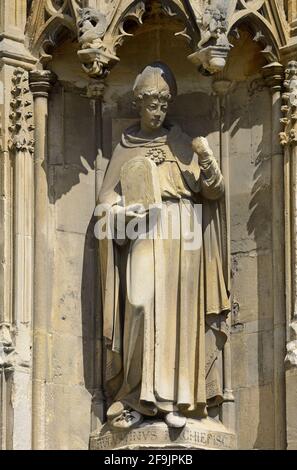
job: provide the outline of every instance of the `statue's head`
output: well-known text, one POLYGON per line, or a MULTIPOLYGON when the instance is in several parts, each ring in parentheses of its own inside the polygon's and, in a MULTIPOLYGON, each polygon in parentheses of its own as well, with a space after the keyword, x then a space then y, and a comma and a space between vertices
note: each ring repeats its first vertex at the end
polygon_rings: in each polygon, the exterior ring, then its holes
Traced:
POLYGON ((145 67, 137 77, 133 89, 135 100, 135 104, 139 112, 141 120, 141 126, 147 130, 153 131, 159 129, 163 125, 168 109, 168 104, 177 94, 177 87, 174 75, 167 65, 160 62, 155 62, 145 67))

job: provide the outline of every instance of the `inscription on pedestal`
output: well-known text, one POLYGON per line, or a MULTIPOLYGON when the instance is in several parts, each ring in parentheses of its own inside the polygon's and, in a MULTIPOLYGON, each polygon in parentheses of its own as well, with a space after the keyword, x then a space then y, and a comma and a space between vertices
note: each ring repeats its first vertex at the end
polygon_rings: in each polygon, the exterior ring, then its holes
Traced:
POLYGON ((181 431, 176 429, 169 429, 160 422, 155 424, 146 424, 141 427, 128 432, 112 432, 109 430, 103 431, 98 435, 91 436, 91 449, 96 450, 101 450, 123 448, 152 447, 159 448, 157 447, 169 448, 180 447, 195 448, 218 449, 235 449, 235 438, 233 434, 216 430, 199 429, 195 424, 191 424, 181 431))

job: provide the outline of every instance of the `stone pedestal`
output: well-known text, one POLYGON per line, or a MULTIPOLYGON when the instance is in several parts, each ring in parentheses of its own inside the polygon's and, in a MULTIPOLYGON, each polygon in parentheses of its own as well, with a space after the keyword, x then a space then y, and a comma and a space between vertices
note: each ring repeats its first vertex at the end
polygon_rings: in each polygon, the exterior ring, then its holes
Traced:
POLYGON ((231 432, 221 423, 210 418, 200 420, 188 419, 185 427, 181 429, 168 428, 166 424, 160 420, 152 421, 146 420, 137 428, 127 431, 118 431, 112 430, 108 424, 104 425, 99 432, 93 433, 90 438, 90 450, 132 450, 155 449, 164 449, 168 450, 173 449, 229 450, 236 449, 236 436, 231 432))

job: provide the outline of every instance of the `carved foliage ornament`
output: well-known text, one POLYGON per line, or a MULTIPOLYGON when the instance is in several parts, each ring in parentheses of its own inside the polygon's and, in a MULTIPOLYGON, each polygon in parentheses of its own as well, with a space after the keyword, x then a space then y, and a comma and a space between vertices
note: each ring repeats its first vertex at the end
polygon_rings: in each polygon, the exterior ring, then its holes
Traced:
POLYGON ((297 145, 297 61, 290 61, 285 72, 285 77, 284 86, 286 90, 282 95, 283 103, 282 109, 284 116, 281 121, 285 129, 280 134, 281 145, 285 145, 292 144, 297 145))
POLYGON ((23 69, 19 68, 14 70, 12 81, 12 88, 11 93, 12 97, 10 103, 10 124, 9 128, 10 136, 10 140, 9 145, 11 150, 17 152, 25 152, 26 151, 33 155, 34 149, 34 140, 33 136, 34 126, 32 122, 33 118, 32 107, 32 103, 30 97, 28 79, 28 73, 23 69))
MULTIPOLYGON (((281 121, 285 129, 280 134, 281 144, 290 149, 289 153, 291 154, 294 161, 297 145, 297 61, 292 61, 288 63, 285 73, 285 79, 284 83, 285 91, 283 94, 283 104, 282 109, 284 116, 281 121)), ((290 325, 290 339, 287 345, 287 352, 285 360, 287 367, 297 367, 297 314, 295 310, 290 325)), ((294 213, 294 197, 293 199, 292 205, 294 213)), ((294 237, 296 237, 296 233, 294 233, 294 237)), ((295 217, 295 212, 292 216, 295 217)))

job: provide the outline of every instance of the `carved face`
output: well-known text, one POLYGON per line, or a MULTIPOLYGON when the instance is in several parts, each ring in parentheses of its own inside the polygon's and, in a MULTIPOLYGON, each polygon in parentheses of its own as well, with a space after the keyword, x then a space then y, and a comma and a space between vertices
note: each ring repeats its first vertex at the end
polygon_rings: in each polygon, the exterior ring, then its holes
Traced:
POLYGON ((140 109, 141 127, 144 129, 153 131, 161 128, 164 122, 167 113, 168 107, 168 103, 166 99, 155 96, 144 96, 142 100, 141 99, 140 109))

